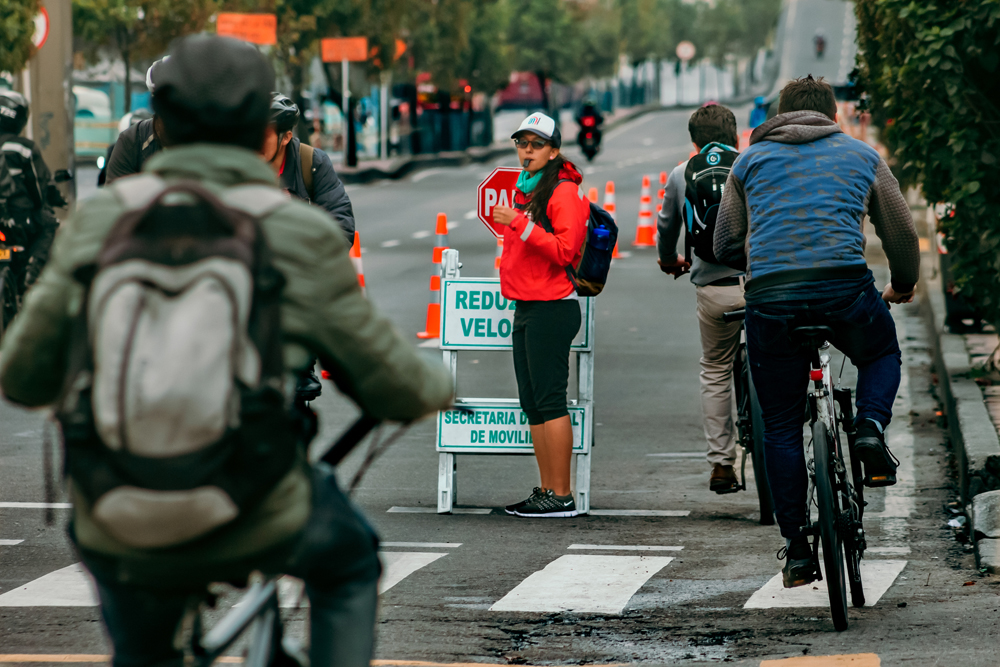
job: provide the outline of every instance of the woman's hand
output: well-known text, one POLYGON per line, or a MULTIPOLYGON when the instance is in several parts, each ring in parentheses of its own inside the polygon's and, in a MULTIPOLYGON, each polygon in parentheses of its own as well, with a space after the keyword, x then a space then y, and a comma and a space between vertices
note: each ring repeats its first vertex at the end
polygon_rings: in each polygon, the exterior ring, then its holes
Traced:
POLYGON ((504 206, 495 206, 493 210, 493 218, 495 222, 504 226, 509 226, 517 216, 519 212, 517 210, 504 206))

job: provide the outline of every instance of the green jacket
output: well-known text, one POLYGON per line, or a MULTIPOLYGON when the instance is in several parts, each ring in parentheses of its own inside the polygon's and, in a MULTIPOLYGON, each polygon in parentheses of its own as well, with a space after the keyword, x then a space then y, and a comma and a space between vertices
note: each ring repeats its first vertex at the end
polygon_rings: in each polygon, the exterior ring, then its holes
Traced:
MULTIPOLYGON (((450 405, 453 386, 443 367, 431 366, 362 295, 342 231, 335 221, 321 209, 290 199, 262 218, 261 223, 274 255, 274 265, 286 278, 281 311, 286 369, 305 368, 312 353, 335 362, 338 383, 369 415, 386 420, 411 421, 450 405)), ((111 187, 88 199, 57 233, 50 261, 26 297, 23 308, 4 337, 0 349, 0 387, 10 400, 33 407, 52 405, 64 384, 71 322, 82 302, 83 286, 72 277, 75 268, 93 263, 111 226, 126 208, 111 187)), ((149 561, 164 565, 181 560, 191 566, 243 559, 286 541, 305 524, 311 503, 308 471, 304 463, 289 473, 252 512, 205 538, 179 548, 144 554, 115 541, 90 518, 88 505, 69 483, 75 508, 73 526, 76 540, 83 549, 106 555, 149 561)), ((217 194, 227 187, 255 183, 277 186, 273 170, 249 150, 219 145, 191 145, 166 150, 149 161, 144 169, 167 180, 194 179, 217 194)))

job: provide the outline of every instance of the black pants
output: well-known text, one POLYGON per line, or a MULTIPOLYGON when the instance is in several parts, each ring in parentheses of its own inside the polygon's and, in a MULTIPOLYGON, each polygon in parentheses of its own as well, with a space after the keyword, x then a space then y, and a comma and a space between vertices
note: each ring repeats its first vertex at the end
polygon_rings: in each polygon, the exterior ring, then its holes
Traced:
POLYGON ((537 425, 568 415, 567 400, 570 346, 581 325, 580 303, 576 300, 553 301, 517 301, 512 333, 513 359, 521 407, 527 416, 530 425, 537 425))

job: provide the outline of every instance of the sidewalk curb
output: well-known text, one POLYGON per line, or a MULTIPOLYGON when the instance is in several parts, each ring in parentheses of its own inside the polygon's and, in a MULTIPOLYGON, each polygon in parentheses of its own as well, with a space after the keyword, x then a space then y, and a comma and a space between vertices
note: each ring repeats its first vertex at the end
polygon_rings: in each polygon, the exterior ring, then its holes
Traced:
MULTIPOLYGON (((511 146, 495 144, 489 147, 474 147, 467 150, 416 155, 398 159, 387 168, 372 166, 351 168, 335 166, 338 175, 344 184, 364 184, 379 180, 398 180, 423 169, 446 167, 459 167, 474 163, 491 162, 502 156, 513 154, 516 150, 511 146)), ((627 122, 653 111, 673 109, 673 107, 662 107, 659 103, 634 107, 622 116, 608 123, 604 128, 605 133, 627 122)))
POLYGON ((937 256, 932 253, 923 253, 921 265, 922 279, 920 310, 933 333, 934 363, 938 378, 938 388, 948 420, 948 429, 954 449, 959 477, 959 489, 962 502, 970 507, 971 533, 976 541, 977 563, 991 573, 1000 573, 1000 464, 1000 439, 987 411, 979 385, 969 375, 972 365, 963 337, 949 332, 944 324, 945 307, 937 256))

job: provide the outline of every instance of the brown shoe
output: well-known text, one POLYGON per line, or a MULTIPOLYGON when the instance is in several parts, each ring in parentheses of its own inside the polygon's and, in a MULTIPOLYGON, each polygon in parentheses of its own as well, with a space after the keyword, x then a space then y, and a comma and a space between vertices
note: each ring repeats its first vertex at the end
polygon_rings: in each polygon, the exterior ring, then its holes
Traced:
POLYGON ((740 488, 740 485, 732 465, 714 464, 710 479, 710 490, 718 494, 724 494, 737 492, 740 488))

